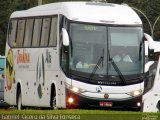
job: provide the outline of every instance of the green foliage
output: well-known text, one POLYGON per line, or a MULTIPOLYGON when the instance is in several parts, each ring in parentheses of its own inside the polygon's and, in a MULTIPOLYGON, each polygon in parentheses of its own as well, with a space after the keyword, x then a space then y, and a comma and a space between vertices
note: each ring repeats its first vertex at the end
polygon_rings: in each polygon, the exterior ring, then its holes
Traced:
POLYGON ((15 7, 14 5, 15 9, 16 10, 23 10, 33 7, 37 5, 37 1, 35 0, 14 0, 15 2, 15 7))
MULTIPOLYGON (((0 50, 0 54, 3 54, 4 56, 5 44, 7 36, 7 26, 10 14, 14 11, 20 10, 24 10, 38 5, 38 0, 0 0, 0 19, 0 46, 1 44, 0 50)), ((119 3, 117 4, 125 3, 132 7, 136 8, 143 12, 148 18, 151 23, 152 27, 153 26, 156 20, 160 14, 160 0, 107 0, 108 3, 119 3)), ((147 20, 146 19, 141 13, 136 11, 139 15, 141 18, 143 23, 144 31, 145 32, 151 35, 151 32, 150 27, 147 20)), ((155 25, 154 30, 154 39, 156 40, 160 40, 160 18, 159 18, 155 25)), ((55 2, 70 1, 80 1, 78 0, 43 0, 43 4, 51 3, 55 2)), ((89 0, 80 0, 83 1, 91 1, 89 0)))
POLYGON ((1 5, 0 9, 1 13, 0 11, 0 19, 1 17, 0 22, 0 47, 1 45, 0 50, 0 55, 4 55, 5 53, 5 47, 7 35, 7 31, 9 16, 10 16, 12 12, 19 10, 29 9, 27 8, 29 8, 37 5, 37 1, 35 0, 0 0, 0 7, 1 5))
POLYGON ((0 7, 1 5, 0 9, 1 13, 0 11, 0 19, 1 17, 0 22, 0 47, 1 45, 0 50, 0 54, 3 55, 4 55, 5 44, 6 34, 7 28, 7 24, 9 16, 9 15, 12 11, 12 1, 10 0, 1 0, 0 3, 0 7))

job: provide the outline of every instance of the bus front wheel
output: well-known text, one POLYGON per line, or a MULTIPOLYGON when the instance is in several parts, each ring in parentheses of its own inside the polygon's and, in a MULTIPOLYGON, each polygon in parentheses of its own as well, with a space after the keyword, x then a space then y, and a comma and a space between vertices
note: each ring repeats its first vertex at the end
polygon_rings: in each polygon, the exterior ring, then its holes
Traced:
POLYGON ((53 109, 57 109, 56 102, 56 90, 53 95, 52 102, 52 107, 53 109))
POLYGON ((50 104, 52 109, 57 109, 56 98, 56 92, 55 85, 52 85, 51 90, 51 102, 50 100, 51 104, 50 104))

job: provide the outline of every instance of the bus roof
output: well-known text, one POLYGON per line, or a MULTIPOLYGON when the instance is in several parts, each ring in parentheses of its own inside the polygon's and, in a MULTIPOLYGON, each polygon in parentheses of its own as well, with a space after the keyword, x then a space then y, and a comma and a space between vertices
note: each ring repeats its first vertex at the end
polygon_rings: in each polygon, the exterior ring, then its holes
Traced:
POLYGON ((139 17, 133 9, 126 5, 121 5, 108 3, 92 2, 60 2, 58 3, 52 3, 35 7, 32 8, 27 10, 14 12, 11 16, 11 18, 25 17, 42 16, 53 15, 57 14, 61 14, 65 16, 69 19, 71 20, 78 21, 93 23, 100 23, 111 24, 134 25, 141 25, 142 23, 139 17))

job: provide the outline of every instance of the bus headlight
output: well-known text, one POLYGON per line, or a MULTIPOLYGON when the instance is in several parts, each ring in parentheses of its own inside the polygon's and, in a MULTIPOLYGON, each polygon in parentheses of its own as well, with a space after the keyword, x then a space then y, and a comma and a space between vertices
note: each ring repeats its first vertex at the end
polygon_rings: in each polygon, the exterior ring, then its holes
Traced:
POLYGON ((80 93, 87 92, 83 89, 81 89, 73 86, 72 85, 71 90, 76 93, 80 93))
POLYGON ((136 97, 142 94, 143 92, 143 90, 139 89, 141 90, 137 90, 127 93, 127 94, 133 97, 136 97))
POLYGON ((76 87, 72 87, 71 91, 72 89, 72 91, 77 93, 78 91, 79 93, 80 89, 76 87))
POLYGON ((87 91, 82 89, 81 89, 77 87, 69 85, 67 85, 67 88, 76 93, 82 93, 87 91))

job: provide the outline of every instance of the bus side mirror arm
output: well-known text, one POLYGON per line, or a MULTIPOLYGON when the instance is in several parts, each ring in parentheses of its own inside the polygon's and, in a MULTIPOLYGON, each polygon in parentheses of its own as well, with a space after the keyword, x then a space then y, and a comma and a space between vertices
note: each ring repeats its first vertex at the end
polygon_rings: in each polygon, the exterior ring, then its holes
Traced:
POLYGON ((154 63, 154 61, 150 61, 146 63, 145 66, 145 73, 149 71, 150 66, 154 63))
POLYGON ((67 47, 68 45, 69 47, 69 36, 67 30, 64 28, 62 28, 62 37, 63 45, 67 47))

